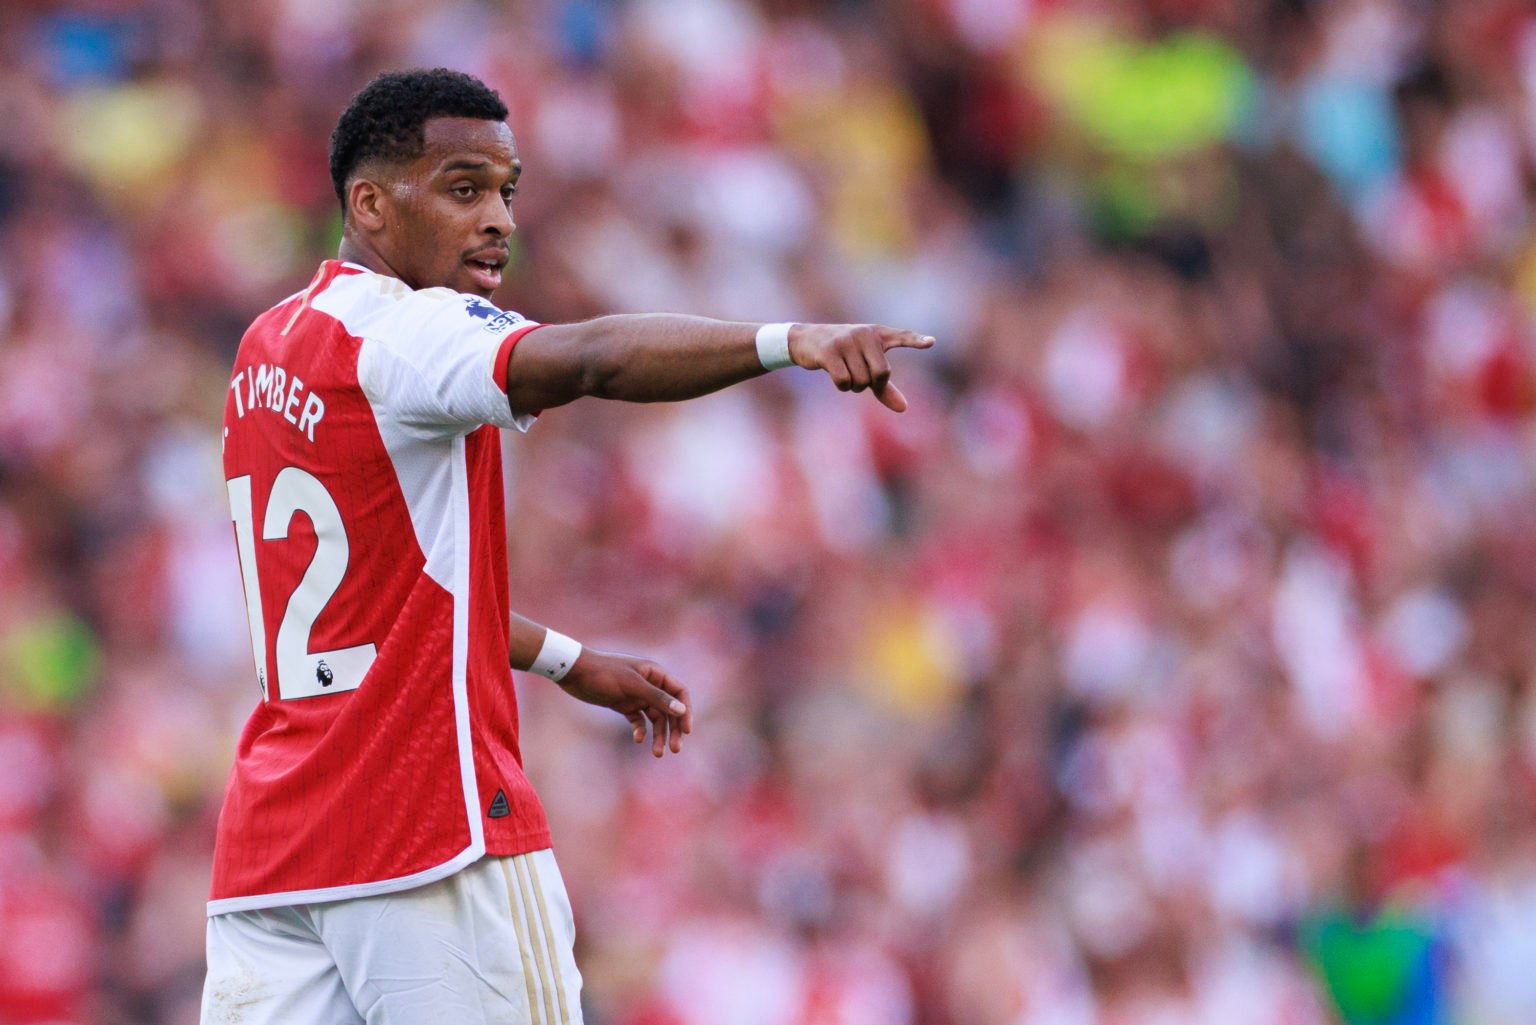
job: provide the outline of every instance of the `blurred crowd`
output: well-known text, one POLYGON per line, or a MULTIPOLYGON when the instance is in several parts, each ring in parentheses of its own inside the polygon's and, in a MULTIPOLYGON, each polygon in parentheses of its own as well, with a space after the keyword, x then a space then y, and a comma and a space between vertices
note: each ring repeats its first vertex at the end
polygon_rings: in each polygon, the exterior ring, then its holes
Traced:
POLYGON ((698 726, 682 757, 653 763, 613 717, 520 676, 525 762, 545 800, 574 906, 591 1025, 1531 1025, 1536 1007, 1536 11, 1516 0, 237 0, 9 0, 0 7, 0 1025, 195 1022, 213 825, 237 732, 257 699, 219 460, 218 425, 233 350, 251 317, 302 286, 339 238, 325 149, 337 112, 377 69, 442 64, 479 74, 503 93, 526 169, 504 305, 543 321, 662 309, 756 320, 881 321, 937 335, 938 349, 893 359, 913 409, 901 416, 794 370, 679 407, 574 403, 506 442, 513 597, 520 611, 590 643, 654 655, 693 688, 698 726))

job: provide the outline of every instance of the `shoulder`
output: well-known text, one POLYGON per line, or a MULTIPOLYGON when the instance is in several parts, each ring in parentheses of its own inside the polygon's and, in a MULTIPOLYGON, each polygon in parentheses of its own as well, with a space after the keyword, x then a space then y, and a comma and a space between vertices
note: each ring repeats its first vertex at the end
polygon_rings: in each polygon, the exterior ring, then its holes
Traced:
POLYGON ((415 305, 412 301, 417 294, 398 279, 365 271, 354 271, 343 269, 317 289, 311 300, 313 308, 340 321, 352 335, 362 336, 372 334, 392 323, 402 312, 411 310, 415 305))
POLYGON ((442 287, 415 290, 395 278, 368 272, 339 274, 313 299, 313 307, 338 319, 351 334, 389 344, 396 341, 419 341, 423 335, 458 335, 484 332, 485 337, 500 336, 526 321, 520 314, 502 310, 483 298, 442 287))
POLYGON ((487 333, 498 336, 504 335, 511 329, 530 322, 519 313, 509 310, 503 310, 487 300, 473 295, 453 292, 447 289, 434 289, 429 291, 442 291, 462 302, 464 306, 464 314, 469 318, 479 322, 479 327, 487 333))

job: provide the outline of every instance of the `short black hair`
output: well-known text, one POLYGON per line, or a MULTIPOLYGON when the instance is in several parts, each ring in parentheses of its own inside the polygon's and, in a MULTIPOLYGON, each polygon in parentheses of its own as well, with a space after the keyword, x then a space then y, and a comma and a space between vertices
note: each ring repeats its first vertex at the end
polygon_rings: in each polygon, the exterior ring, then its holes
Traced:
POLYGON ((330 139, 329 164, 333 186, 345 216, 347 180, 361 163, 377 158, 393 161, 408 161, 419 157, 424 149, 424 124, 436 117, 460 117, 504 121, 509 111, 497 92, 474 76, 444 68, 389 71, 377 76, 355 95, 341 115, 330 139))

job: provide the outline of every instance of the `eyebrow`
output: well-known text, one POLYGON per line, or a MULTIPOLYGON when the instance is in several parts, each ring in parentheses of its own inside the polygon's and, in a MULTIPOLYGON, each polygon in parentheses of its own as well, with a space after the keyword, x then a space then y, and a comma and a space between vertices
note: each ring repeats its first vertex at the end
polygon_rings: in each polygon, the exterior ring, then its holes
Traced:
MULTIPOLYGON (((438 173, 450 173, 456 171, 479 171, 493 167, 492 162, 481 159, 459 159, 451 162, 441 167, 438 173)), ((521 175, 521 162, 514 162, 510 168, 510 175, 515 178, 521 175)))

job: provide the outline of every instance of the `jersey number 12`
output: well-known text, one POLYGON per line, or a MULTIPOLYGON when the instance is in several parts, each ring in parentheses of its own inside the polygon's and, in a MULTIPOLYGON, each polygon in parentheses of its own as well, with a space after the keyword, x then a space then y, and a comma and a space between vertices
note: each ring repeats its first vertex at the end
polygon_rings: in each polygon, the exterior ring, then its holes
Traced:
MULTIPOLYGON (((377 654, 373 643, 326 651, 310 651, 310 636, 318 616, 338 590, 348 567, 350 547, 340 510, 320 479, 302 469, 290 465, 279 472, 273 482, 262 524, 262 540, 286 540, 293 515, 302 512, 308 516, 317 539, 316 550, 302 578, 285 603, 274 646, 279 697, 285 699, 313 697, 357 689, 377 654)), ((251 475, 227 480, 249 621, 255 664, 264 699, 269 699, 267 640, 257 567, 251 475)))

